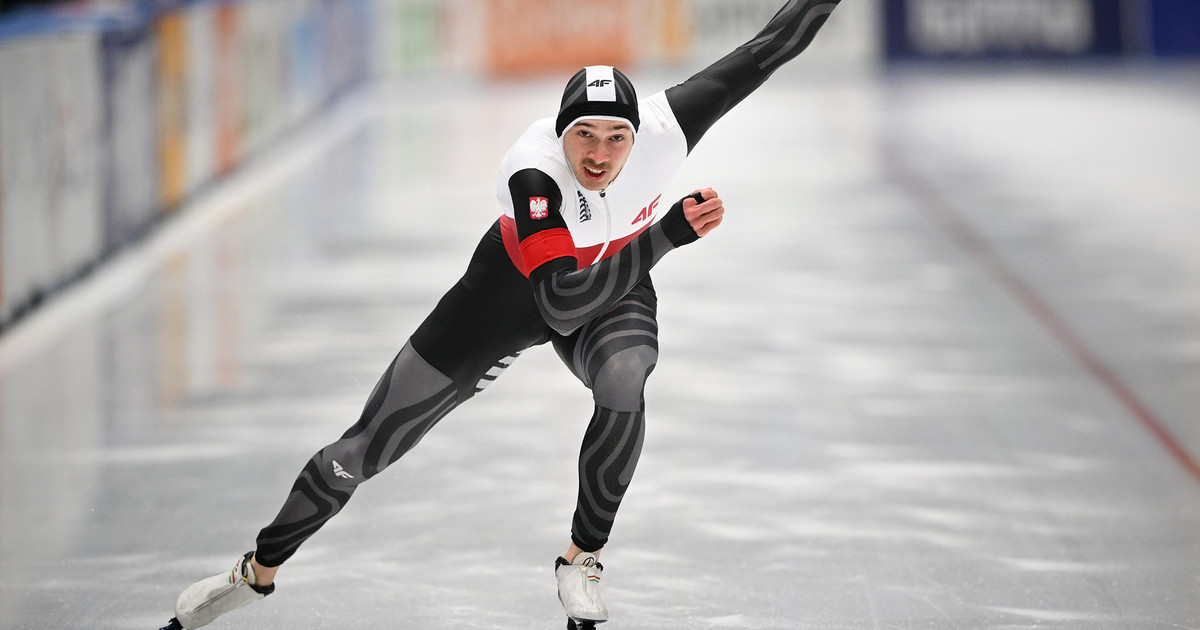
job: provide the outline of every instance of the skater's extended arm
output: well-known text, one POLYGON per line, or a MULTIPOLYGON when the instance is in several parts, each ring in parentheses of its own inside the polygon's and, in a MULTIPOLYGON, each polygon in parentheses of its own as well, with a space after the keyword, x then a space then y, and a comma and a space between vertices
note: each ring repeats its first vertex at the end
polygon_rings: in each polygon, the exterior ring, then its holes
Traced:
POLYGON ((578 269, 573 240, 559 211, 561 196, 552 179, 534 168, 516 173, 510 181, 522 258, 529 269, 534 298, 545 321, 560 334, 568 334, 605 311, 627 294, 667 252, 696 240, 719 225, 723 211, 722 202, 711 189, 696 192, 678 202, 657 222, 612 256, 582 269, 578 269), (522 206, 526 200, 537 200, 538 209, 534 211, 522 206), (542 213, 540 199, 546 199, 548 212, 542 213))
POLYGON ((805 50, 840 0, 790 0, 774 17, 758 35, 726 56, 680 84, 666 90, 666 96, 686 138, 689 153, 700 139, 715 122, 766 81, 773 72, 805 50))

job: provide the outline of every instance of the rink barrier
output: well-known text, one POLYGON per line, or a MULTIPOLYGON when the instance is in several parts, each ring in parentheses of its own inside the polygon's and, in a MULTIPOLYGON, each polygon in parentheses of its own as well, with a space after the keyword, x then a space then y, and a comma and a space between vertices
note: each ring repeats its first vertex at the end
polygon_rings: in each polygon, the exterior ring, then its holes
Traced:
POLYGON ((32 9, 0 18, 0 330, 5 329, 52 294, 75 281, 116 252, 139 239, 164 218, 178 211, 188 200, 235 170, 257 152, 289 133, 371 75, 373 0, 199 0, 159 3, 150 11, 136 6, 98 11, 32 9))
POLYGON ((11 41, 0 40, 0 241, 0 308, 6 319, 30 301, 84 267, 102 247, 101 199, 104 183, 100 167, 100 148, 102 97, 98 32, 68 31, 11 41))
MULTIPOLYGON (((778 9, 782 0, 618 0, 583 4, 572 0, 167 0, 96 12, 36 10, 0 17, 0 330, 122 248, 139 239, 205 189, 327 107, 339 95, 375 76, 402 77, 424 74, 493 78, 572 71, 584 63, 612 63, 633 68, 667 64, 695 71, 752 36, 778 9)), ((1129 55, 1174 56, 1200 53, 1200 6, 1193 0, 854 0, 843 3, 797 67, 836 74, 874 69, 880 60, 1129 55), (1052 10, 1054 19, 1027 19, 1052 10)))

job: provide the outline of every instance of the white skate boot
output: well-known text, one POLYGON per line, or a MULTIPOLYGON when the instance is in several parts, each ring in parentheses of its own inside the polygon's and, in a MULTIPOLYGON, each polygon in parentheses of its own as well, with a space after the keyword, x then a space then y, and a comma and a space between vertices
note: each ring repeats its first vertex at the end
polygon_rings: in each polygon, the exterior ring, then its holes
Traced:
POLYGON ((555 572, 557 577, 559 597, 567 616, 580 628, 594 627, 595 623, 602 623, 608 621, 608 611, 600 597, 599 586, 603 570, 602 564, 598 563, 594 554, 580 551, 569 564, 563 557, 557 558, 555 572))
POLYGON ((274 591, 274 583, 263 587, 257 586, 254 572, 250 562, 254 552, 250 552, 239 558, 232 570, 199 581, 186 588, 179 596, 176 603, 176 616, 166 628, 170 629, 181 628, 189 630, 205 626, 221 615, 266 597, 274 591))

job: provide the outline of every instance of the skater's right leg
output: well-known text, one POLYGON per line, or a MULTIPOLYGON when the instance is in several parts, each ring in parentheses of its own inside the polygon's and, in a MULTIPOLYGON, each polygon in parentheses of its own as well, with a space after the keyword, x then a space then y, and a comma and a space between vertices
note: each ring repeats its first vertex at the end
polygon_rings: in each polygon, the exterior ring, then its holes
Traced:
POLYGON ((527 279, 514 268, 505 251, 498 221, 480 242, 463 277, 443 297, 414 333, 377 385, 358 423, 339 440, 318 452, 303 469, 277 519, 260 532, 254 559, 257 567, 279 567, 307 539, 343 508, 359 484, 374 476, 412 448, 441 417, 491 383, 522 350, 549 340, 549 329, 538 313, 527 279))
POLYGON ((337 441, 320 450, 304 467, 277 518, 259 533, 256 551, 240 558, 234 569, 197 582, 183 591, 176 602, 175 625, 189 630, 206 625, 218 616, 256 601, 273 592, 275 573, 298 547, 344 507, 359 484, 379 473, 413 447, 437 421, 457 405, 457 387, 450 379, 424 361, 407 343, 389 367, 372 393, 359 421, 337 441))
MULTIPOLYGON (((513 267, 507 255, 497 221, 480 242, 463 278, 446 294, 389 367, 372 394, 359 421, 337 441, 322 449, 306 464, 275 520, 260 532, 255 553, 239 560, 235 571, 220 575, 240 590, 246 584, 269 590, 280 565, 348 502, 358 484, 376 475, 414 446, 441 417, 485 387, 524 349, 550 340, 550 329, 540 317, 526 278, 513 267)), ((261 598, 246 597, 246 603, 261 598)))
MULTIPOLYGON (((253 567, 276 568, 289 558, 301 545, 344 507, 359 484, 376 475, 407 452, 443 417, 457 405, 457 388, 451 379, 432 367, 415 351, 410 343, 402 349, 376 386, 358 422, 337 441, 318 451, 303 468, 278 516, 259 533, 253 567)), ((263 575, 273 580, 273 571, 263 575)))

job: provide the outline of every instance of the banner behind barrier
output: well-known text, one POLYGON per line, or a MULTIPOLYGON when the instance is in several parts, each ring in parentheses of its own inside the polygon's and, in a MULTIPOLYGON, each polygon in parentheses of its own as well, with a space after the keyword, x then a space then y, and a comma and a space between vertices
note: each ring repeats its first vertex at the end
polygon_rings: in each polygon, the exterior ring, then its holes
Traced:
POLYGON ((632 0, 608 0, 601 2, 564 2, 560 0, 488 0, 485 6, 486 16, 487 68, 496 75, 561 68, 577 68, 587 65, 603 64, 619 66, 627 66, 633 56, 632 0))
POLYGON ((160 176, 159 203, 165 209, 174 209, 183 199, 187 191, 187 144, 188 90, 187 67, 188 61, 185 21, 184 15, 180 13, 169 13, 158 17, 155 24, 155 34, 158 45, 156 88, 157 96, 157 127, 159 154, 159 172, 160 176))
POLYGON ((238 42, 238 11, 235 5, 228 3, 218 4, 216 12, 216 33, 214 46, 216 119, 215 159, 217 172, 224 175, 232 170, 241 156, 243 149, 241 115, 243 94, 238 42))
POLYGON ((155 119, 155 41, 148 25, 138 22, 104 31, 102 44, 104 99, 103 147, 105 250, 111 250, 139 235, 154 217, 158 207, 159 174, 155 127, 146 123, 155 119))

